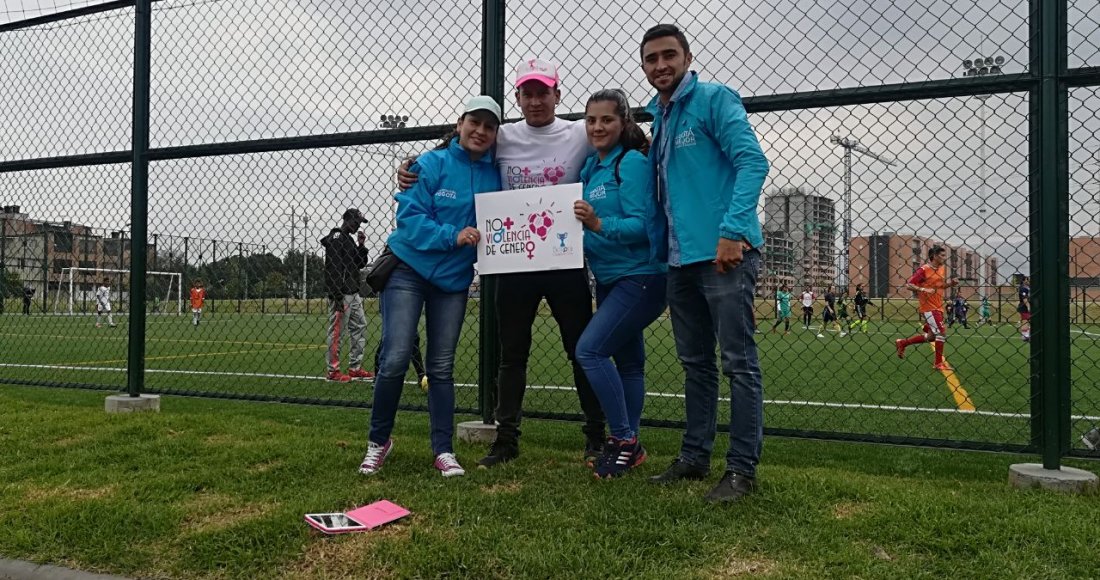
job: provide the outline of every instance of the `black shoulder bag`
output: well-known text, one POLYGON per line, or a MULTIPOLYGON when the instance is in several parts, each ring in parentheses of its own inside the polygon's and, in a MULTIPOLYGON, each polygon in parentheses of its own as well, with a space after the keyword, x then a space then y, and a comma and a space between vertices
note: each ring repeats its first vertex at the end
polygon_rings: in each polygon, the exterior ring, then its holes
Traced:
POLYGON ((375 293, 380 293, 384 288, 400 260, 387 245, 379 256, 371 263, 370 268, 365 278, 366 282, 375 293))

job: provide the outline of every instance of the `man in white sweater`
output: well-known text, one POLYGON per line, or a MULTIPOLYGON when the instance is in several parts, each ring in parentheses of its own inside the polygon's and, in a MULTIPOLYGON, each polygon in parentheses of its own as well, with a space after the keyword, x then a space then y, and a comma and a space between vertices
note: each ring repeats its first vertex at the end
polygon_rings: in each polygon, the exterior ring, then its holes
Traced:
MULTIPOLYGON (((478 462, 481 467, 490 467, 510 461, 519 455, 518 442, 523 398, 527 383, 527 365, 532 339, 532 327, 541 301, 545 298, 559 327, 565 352, 572 365, 575 384, 585 418, 584 432, 586 439, 584 458, 586 463, 593 462, 601 450, 605 437, 605 421, 601 406, 584 373, 575 360, 575 347, 592 314, 592 298, 589 290, 587 272, 583 269, 537 272, 500 275, 496 305, 501 351, 496 411, 497 435, 488 455, 478 462)), ((580 182, 580 169, 591 152, 583 120, 572 122, 556 117, 556 107, 561 101, 559 69, 554 63, 539 59, 529 59, 518 64, 515 76, 515 98, 524 118, 523 122, 501 125, 498 131, 496 159, 505 189, 521 189, 580 182)), ((401 169, 398 180, 403 188, 409 187, 416 177, 401 169)))

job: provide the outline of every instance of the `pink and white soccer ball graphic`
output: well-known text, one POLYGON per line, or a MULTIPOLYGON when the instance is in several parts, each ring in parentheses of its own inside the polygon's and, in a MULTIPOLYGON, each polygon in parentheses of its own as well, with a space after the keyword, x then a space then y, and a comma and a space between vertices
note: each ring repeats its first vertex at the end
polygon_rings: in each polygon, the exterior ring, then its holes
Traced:
POLYGON ((539 213, 532 213, 528 215, 528 226, 531 231, 542 240, 545 241, 554 223, 554 219, 550 211, 545 210, 539 213))
POLYGON ((565 168, 561 166, 547 166, 549 167, 544 167, 543 172, 545 179, 553 185, 557 185, 559 181, 565 174, 565 168))

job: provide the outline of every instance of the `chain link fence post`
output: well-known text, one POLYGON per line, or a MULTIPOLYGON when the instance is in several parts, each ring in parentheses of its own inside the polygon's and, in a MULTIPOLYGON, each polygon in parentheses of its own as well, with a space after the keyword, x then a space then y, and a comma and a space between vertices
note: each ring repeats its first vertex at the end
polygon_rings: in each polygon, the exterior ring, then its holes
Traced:
POLYGON ((144 388, 144 361, 145 351, 147 242, 150 90, 151 42, 151 0, 137 0, 135 14, 133 128, 133 163, 131 173, 131 252, 129 333, 127 365, 127 388, 129 396, 138 397, 144 388))
MULTIPOLYGON (((479 321, 479 353, 478 357, 479 395, 478 405, 483 421, 487 424, 493 423, 496 398, 500 348, 495 304, 497 293, 497 276, 480 276, 479 321)), ((490 96, 503 105, 505 76, 505 0, 483 0, 482 45, 482 66, 481 93, 490 96)))
POLYGON ((1068 92, 1063 77, 1066 71, 1066 0, 1032 0, 1032 40, 1031 49, 1032 71, 1040 78, 1031 95, 1030 209, 1032 215, 1030 239, 1031 269, 1036 283, 1034 336, 1031 353, 1032 413, 1032 438, 1040 445, 1044 469, 1059 470, 1061 457, 1068 449, 1071 399, 1070 394, 1068 255, 1068 92))

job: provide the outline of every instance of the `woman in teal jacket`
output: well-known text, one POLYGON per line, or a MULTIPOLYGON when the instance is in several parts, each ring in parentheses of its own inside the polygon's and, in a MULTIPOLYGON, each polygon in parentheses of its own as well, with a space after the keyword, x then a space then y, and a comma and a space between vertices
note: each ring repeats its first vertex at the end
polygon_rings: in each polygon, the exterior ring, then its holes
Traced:
POLYGON ((445 477, 465 475, 453 452, 454 393, 453 370, 456 347, 465 316, 468 289, 473 279, 479 233, 476 228, 474 194, 501 190, 501 181, 491 155, 502 113, 498 104, 489 96, 471 98, 456 126, 457 137, 446 139, 440 147, 421 156, 414 167, 420 178, 411 189, 397 194, 397 227, 388 240, 389 246, 400 261, 381 293, 382 331, 381 361, 375 381, 368 449, 359 471, 368 476, 378 471, 393 448, 392 429, 422 310, 426 313, 427 340, 426 369, 429 383, 428 400, 434 466, 445 477))
POLYGON ((606 415, 611 435, 594 467, 598 479, 621 476, 645 459, 645 451, 637 439, 645 394, 644 380, 645 350, 643 331, 666 309, 666 267, 663 258, 665 232, 663 216, 656 204, 652 167, 644 152, 649 142, 631 116, 626 94, 616 89, 595 92, 586 105, 586 126, 590 142, 597 151, 587 161, 580 174, 584 186, 583 201, 575 202, 575 215, 585 226, 584 248, 588 265, 596 280, 597 310, 577 344, 576 358, 591 383, 606 415))

